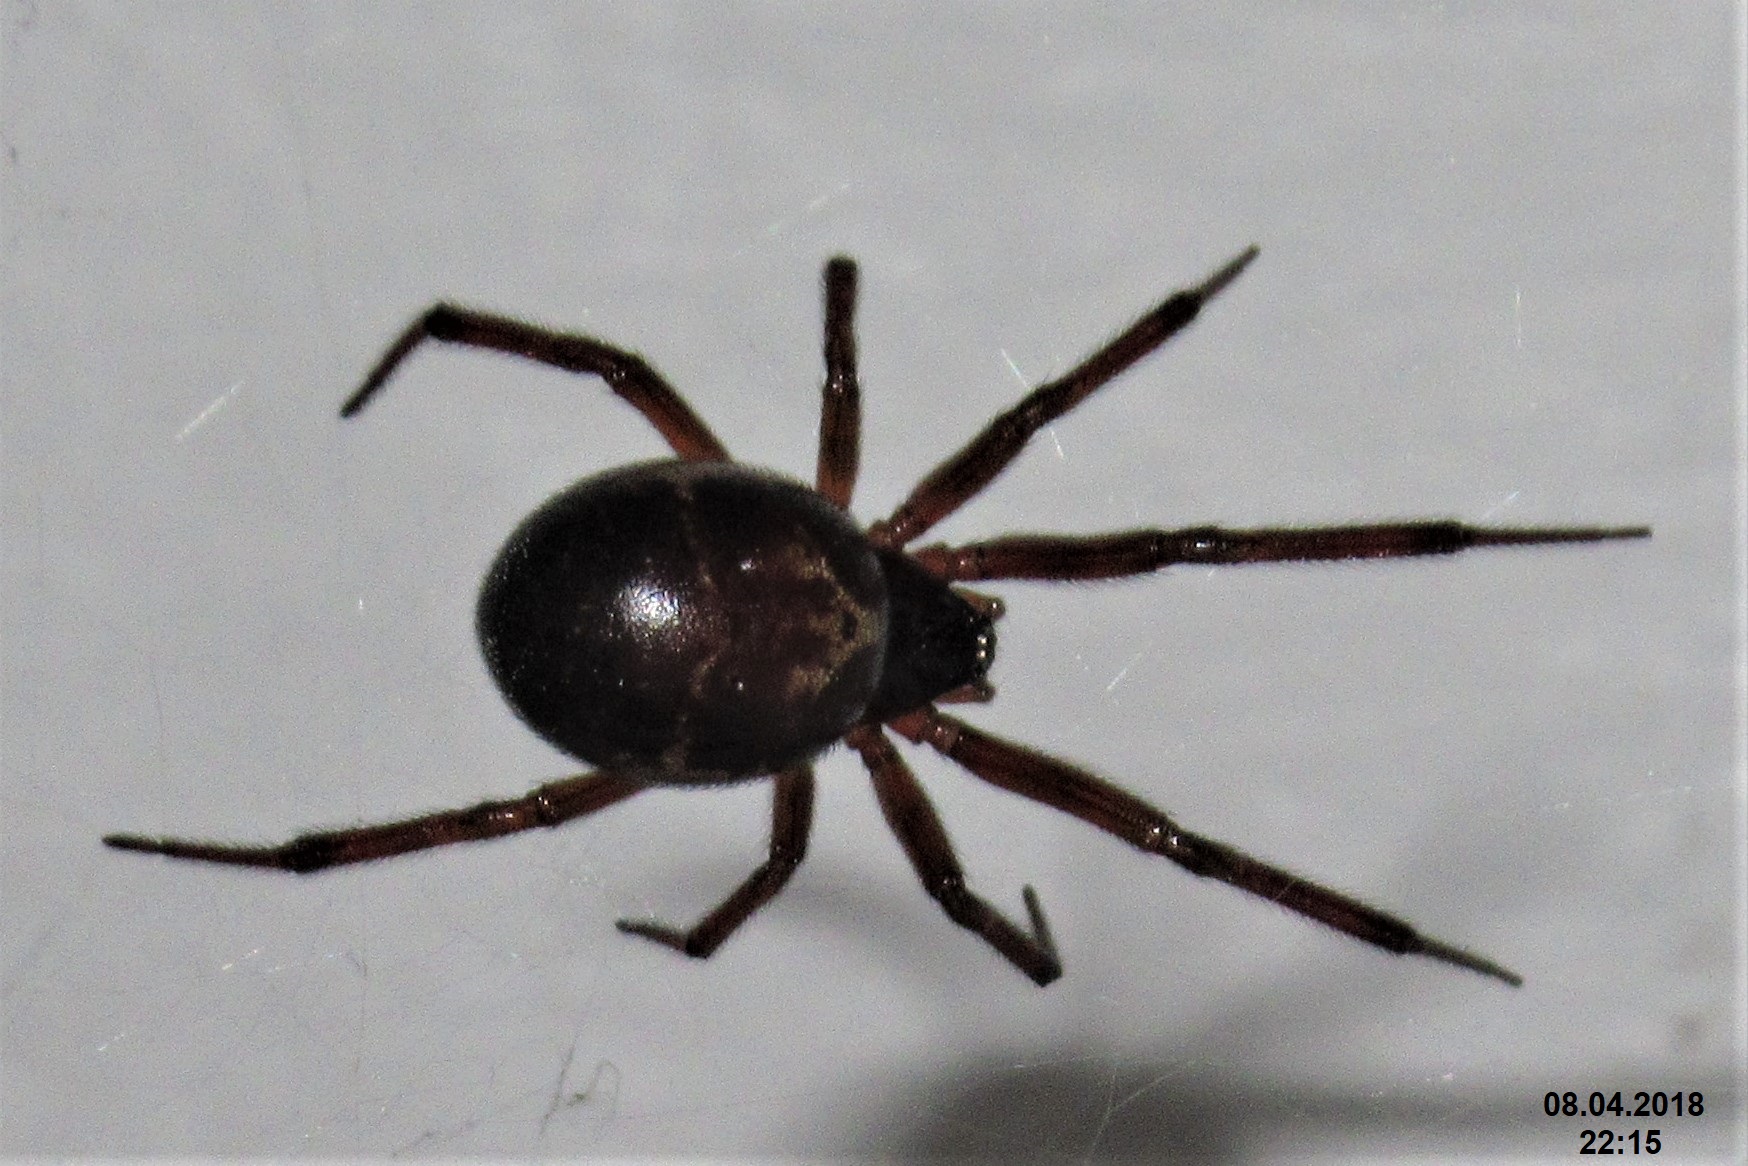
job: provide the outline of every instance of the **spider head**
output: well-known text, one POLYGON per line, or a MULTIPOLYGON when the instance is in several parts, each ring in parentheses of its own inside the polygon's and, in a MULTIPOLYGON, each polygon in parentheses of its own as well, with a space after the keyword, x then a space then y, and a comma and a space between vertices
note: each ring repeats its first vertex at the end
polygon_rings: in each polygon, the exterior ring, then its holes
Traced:
POLYGON ((996 643, 993 612, 981 611, 900 552, 878 551, 887 582, 890 603, 886 649, 881 676, 866 713, 867 720, 882 720, 929 703, 944 694, 981 683, 993 662, 996 643))

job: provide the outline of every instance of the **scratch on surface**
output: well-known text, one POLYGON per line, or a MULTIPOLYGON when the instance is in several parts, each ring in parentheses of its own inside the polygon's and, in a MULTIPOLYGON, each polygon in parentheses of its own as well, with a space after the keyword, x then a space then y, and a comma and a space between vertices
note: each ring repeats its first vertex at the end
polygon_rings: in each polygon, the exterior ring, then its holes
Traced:
MULTIPOLYGON (((1011 372, 1022 388, 1031 388, 1031 383, 1023 372, 1019 371, 1019 365, 1014 364, 1014 358, 1008 356, 1006 348, 996 348, 1007 364, 1007 371, 1011 372)), ((1056 435, 1056 427, 1052 425, 1045 425, 1044 430, 1045 434, 1051 435, 1051 444, 1056 447, 1056 458, 1062 463, 1068 455, 1063 454, 1063 443, 1056 435)))
POLYGON ((148 673, 153 700, 156 723, 156 749, 158 762, 161 769, 166 769, 166 726, 158 670, 154 663, 148 662, 148 673))
MULTIPOLYGON (((768 223, 765 229, 768 236, 776 237, 786 232, 801 217, 818 213, 832 202, 846 194, 851 187, 847 181, 807 202, 799 214, 781 216, 768 223)), ((745 253, 745 247, 735 254, 745 253)))
POLYGON ((1510 508, 1522 492, 1513 490, 1496 504, 1489 508, 1480 516, 1482 521, 1489 521, 1501 512, 1510 508))
MULTIPOLYGON (((1725 788, 1716 782, 1703 787, 1688 783, 1648 784, 1618 796, 1586 799, 1586 807, 1604 807, 1633 806, 1647 801, 1692 796, 1699 787, 1710 791, 1725 788)), ((1571 812, 1576 804, 1569 799, 1542 804, 1541 809, 1560 813, 1571 812)), ((1647 783, 1656 781, 1656 771, 1653 767, 1644 773, 1644 778, 1647 783)))
POLYGON ((176 442, 182 442, 195 430, 204 424, 233 398, 245 382, 240 379, 216 398, 182 428, 175 438, 176 442))
POLYGON ((1111 693, 1126 677, 1135 664, 1139 662, 1146 653, 1141 651, 1134 654, 1109 682, 1105 687, 1106 694, 1111 693))
POLYGON ((819 196, 809 202, 805 208, 807 213, 815 213, 822 209, 837 198, 846 193, 850 188, 850 183, 842 183, 834 190, 819 196))
MULTIPOLYGON (((1019 384, 1029 390, 1032 386, 1030 381, 1019 367, 1005 348, 998 348, 999 353, 1019 384)), ((1065 460, 1065 454, 1054 425, 1047 425, 1044 431, 1049 435, 1059 460, 1065 460)))
POLYGON ((1083 1161, 1093 1161, 1114 1117, 1146 1094, 1182 1076, 1185 1066, 1175 1066, 1171 1069, 1156 1073, 1121 1097, 1116 1097, 1117 1075, 1116 1064, 1112 1062, 1106 1084, 1105 1105, 1083 1161))
POLYGON ((244 954, 240 959, 227 961, 219 965, 219 972, 229 972, 238 968, 239 964, 258 958, 262 953, 262 948, 256 947, 244 954))
POLYGON ((1516 336, 1516 347, 1521 350, 1523 346, 1522 305, 1522 293, 1521 286, 1514 286, 1514 317, 1516 336))

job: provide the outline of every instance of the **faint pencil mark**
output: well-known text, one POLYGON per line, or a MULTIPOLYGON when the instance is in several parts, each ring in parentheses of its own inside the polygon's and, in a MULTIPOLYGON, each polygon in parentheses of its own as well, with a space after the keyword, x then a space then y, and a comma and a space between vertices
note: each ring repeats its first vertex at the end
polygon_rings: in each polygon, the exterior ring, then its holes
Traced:
POLYGON ((541 1118, 539 1136, 544 1137, 550 1121, 562 1111, 597 1103, 603 1110, 601 1121, 603 1126, 611 1122, 616 1112, 617 1100, 621 1077, 620 1072, 611 1060, 596 1061, 592 1075, 586 1085, 580 1090, 569 1087, 573 1081, 578 1041, 574 1038, 565 1056, 548 1108, 541 1118))

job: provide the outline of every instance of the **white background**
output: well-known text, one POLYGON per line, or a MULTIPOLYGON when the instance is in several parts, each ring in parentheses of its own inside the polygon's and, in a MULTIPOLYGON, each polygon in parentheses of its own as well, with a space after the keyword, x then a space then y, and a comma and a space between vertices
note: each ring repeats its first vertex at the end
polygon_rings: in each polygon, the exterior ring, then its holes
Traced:
POLYGON ((1527 1156, 1569 1161, 1583 1128, 1661 1128, 1665 1162, 1740 1152, 1742 1020, 1739 25, 1735 6, 1229 5, 1204 18, 1153 6, 755 7, 709 19, 686 7, 87 5, 4 3, 4 271, 3 1144, 11 1152, 94 1154, 770 1156, 1527 1156), (941 535, 1448 516, 1495 523, 1653 523, 1655 540, 1388 564, 1189 571, 1107 586, 1012 585, 985 727, 1094 767, 1202 830, 1364 897, 1524 972, 1521 991, 1428 961, 1394 959, 1168 865, 912 751, 978 890, 1012 913, 1030 881, 1050 911, 1068 972, 1041 992, 943 917, 918 887, 851 757, 825 757, 812 853, 786 892, 704 964, 615 933, 620 914, 696 918, 759 861, 769 812, 766 788, 652 793, 567 829, 302 878, 174 863, 100 848, 108 830, 259 841, 513 794, 572 769, 509 714, 482 669, 470 630, 476 581, 514 521, 569 479, 665 450, 649 428, 596 384, 479 353, 421 351, 364 417, 342 424, 335 410, 394 333, 438 296, 598 334, 646 353, 742 459, 810 475, 817 410, 819 265, 837 250, 861 260, 866 437, 857 515, 869 521, 1028 383, 1059 372, 1154 301, 1255 241, 1263 256, 1185 335, 1056 426, 941 535), (1543 1117, 1546 1090, 1705 1090, 1703 1118, 1601 1122, 1543 1117))

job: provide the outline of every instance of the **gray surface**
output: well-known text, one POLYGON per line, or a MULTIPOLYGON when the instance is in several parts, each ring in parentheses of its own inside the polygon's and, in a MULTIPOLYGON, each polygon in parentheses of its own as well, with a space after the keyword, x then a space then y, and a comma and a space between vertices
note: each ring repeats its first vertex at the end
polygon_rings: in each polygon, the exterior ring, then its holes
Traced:
POLYGON ((1224 6, 1220 21, 1135 9, 757 9, 729 21, 543 6, 119 7, 12 2, 4 7, 4 300, 3 1147, 39 1153, 818 1156, 1035 1151, 1047 1157, 1575 1156, 1582 1122, 1541 1116, 1544 1090, 1708 1090, 1704 1119, 1610 1124, 1662 1128, 1665 1162, 1739 1151, 1742 972, 1739 445, 1734 8, 1714 3, 1640 9, 1224 6), (743 459, 810 473, 818 393, 818 265, 837 249, 862 260, 867 436, 858 514, 869 519, 1018 391, 1253 240, 1263 259, 1181 340, 1059 426, 942 534, 1447 515, 1498 522, 1653 522, 1654 542, 1387 565, 1188 573, 1104 587, 1013 586, 986 726, 1096 767, 1201 828, 1387 906, 1524 971, 1525 989, 1371 951, 917 757, 978 888, 1011 911, 1030 880, 1051 910, 1068 975, 1041 993, 944 920, 916 886, 850 759, 826 758, 813 852, 787 892, 705 965, 615 934, 620 913, 690 919, 752 867, 764 836, 765 792, 656 793, 564 831, 296 880, 104 852, 97 836, 118 829, 259 840, 515 793, 568 769, 504 710, 470 641, 475 581, 513 521, 569 478, 662 449, 648 429, 596 385, 455 351, 422 354, 363 419, 342 425, 334 410, 397 328, 438 295, 586 330, 644 350, 743 459))

